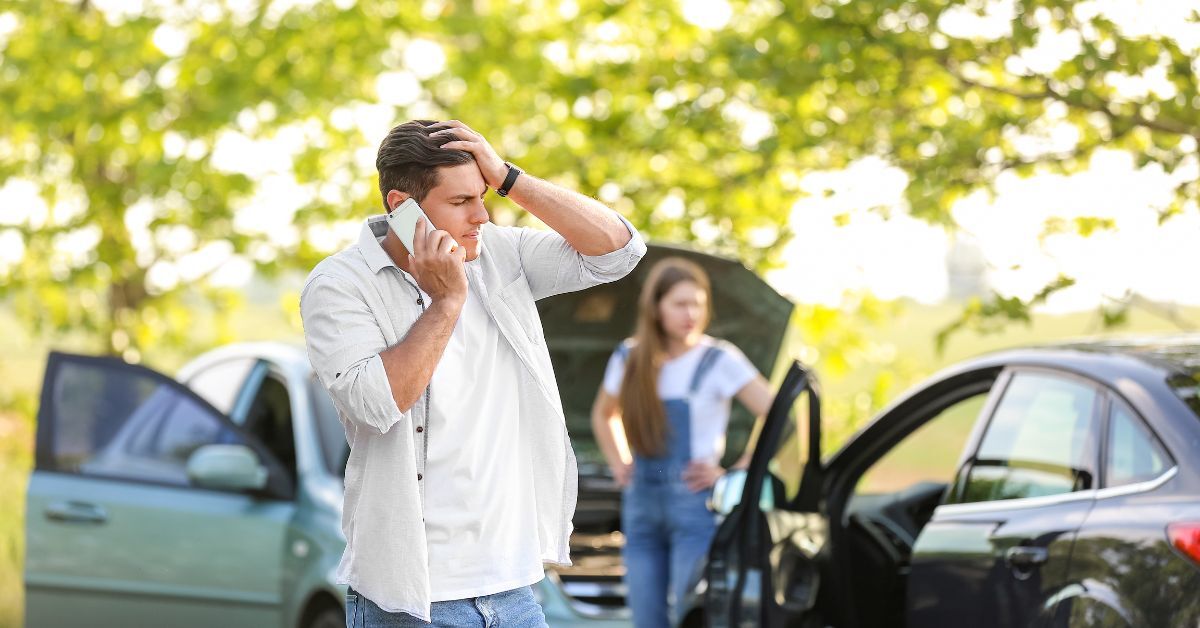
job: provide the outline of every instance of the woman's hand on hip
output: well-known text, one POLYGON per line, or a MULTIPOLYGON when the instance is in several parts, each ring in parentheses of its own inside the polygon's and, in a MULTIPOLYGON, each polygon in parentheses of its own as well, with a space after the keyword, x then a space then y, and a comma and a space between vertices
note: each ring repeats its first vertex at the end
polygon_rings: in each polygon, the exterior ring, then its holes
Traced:
POLYGON ((633 471, 633 463, 627 463, 621 462, 614 465, 610 465, 610 469, 618 486, 622 488, 628 486, 632 479, 633 471))
POLYGON ((682 474, 682 478, 689 490, 693 492, 698 492, 712 487, 716 480, 724 474, 726 470, 718 465, 704 461, 692 460, 682 474))

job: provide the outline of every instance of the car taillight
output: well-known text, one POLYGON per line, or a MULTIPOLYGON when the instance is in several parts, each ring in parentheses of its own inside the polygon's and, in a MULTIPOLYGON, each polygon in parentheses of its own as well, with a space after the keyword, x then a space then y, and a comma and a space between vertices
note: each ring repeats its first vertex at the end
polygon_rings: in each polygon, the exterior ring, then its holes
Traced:
POLYGON ((1167 526, 1167 534, 1173 546, 1196 563, 1200 564, 1200 522, 1191 522, 1187 523, 1174 523, 1167 526))

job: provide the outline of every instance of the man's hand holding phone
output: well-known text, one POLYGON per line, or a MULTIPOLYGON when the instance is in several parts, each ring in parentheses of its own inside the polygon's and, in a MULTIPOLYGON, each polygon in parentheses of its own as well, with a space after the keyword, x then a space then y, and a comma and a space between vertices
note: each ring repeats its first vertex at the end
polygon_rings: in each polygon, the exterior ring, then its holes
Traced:
POLYGON ((417 219, 412 251, 409 256, 410 273, 414 276, 420 288, 436 302, 447 302, 455 304, 459 307, 465 302, 468 287, 465 269, 466 250, 458 244, 448 232, 440 230, 427 231, 426 219, 422 217, 417 219))

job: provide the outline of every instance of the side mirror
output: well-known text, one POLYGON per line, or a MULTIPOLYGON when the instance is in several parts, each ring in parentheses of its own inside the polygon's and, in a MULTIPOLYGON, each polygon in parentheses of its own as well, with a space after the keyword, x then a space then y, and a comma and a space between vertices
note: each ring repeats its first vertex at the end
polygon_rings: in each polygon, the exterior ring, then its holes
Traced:
MULTIPOLYGON (((709 509, 722 516, 727 516, 740 503, 748 473, 743 469, 737 469, 728 471, 716 480, 709 504, 709 509)), ((773 510, 774 504, 774 491, 769 473, 768 477, 764 479, 764 490, 761 492, 759 506, 764 513, 773 510)))
POLYGON ((262 489, 267 485, 268 470, 259 463, 257 455, 248 446, 235 444, 209 444, 199 448, 188 457, 187 472, 189 480, 197 486, 208 488, 230 490, 262 489))

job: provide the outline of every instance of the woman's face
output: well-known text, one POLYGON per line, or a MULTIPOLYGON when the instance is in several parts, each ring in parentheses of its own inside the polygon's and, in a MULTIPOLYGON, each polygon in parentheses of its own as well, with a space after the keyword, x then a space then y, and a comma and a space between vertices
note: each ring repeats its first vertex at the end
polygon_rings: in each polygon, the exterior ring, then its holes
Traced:
POLYGON ((682 281, 674 285, 661 299, 658 304, 659 321, 665 335, 671 340, 684 341, 692 336, 701 334, 707 321, 708 301, 708 294, 693 281, 682 281))

